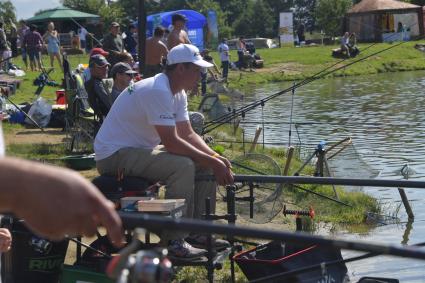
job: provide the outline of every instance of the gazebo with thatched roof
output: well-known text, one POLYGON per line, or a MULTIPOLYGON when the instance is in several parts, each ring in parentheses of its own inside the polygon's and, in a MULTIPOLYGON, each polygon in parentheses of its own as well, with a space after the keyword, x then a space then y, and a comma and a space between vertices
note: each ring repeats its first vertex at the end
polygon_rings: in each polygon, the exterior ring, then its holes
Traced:
POLYGON ((355 32, 359 41, 370 42, 394 41, 401 40, 409 40, 420 36, 424 34, 423 13, 422 7, 408 3, 394 0, 364 0, 354 6, 347 12, 347 31, 351 32, 355 32))

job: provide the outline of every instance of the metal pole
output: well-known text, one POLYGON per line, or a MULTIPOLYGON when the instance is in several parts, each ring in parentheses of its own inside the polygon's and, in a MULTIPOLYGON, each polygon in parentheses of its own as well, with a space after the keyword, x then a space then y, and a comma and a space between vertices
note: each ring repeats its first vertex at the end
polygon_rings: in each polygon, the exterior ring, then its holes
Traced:
POLYGON ((26 118, 27 118, 37 127, 43 132, 44 132, 44 129, 30 116, 17 105, 11 100, 10 100, 8 96, 4 96, 5 99, 9 102, 18 110, 22 113, 23 113, 26 118))
POLYGON ((245 237, 285 241, 293 243, 312 243, 325 246, 330 246, 344 249, 370 252, 425 260, 425 252, 419 248, 405 247, 399 245, 376 243, 360 241, 347 240, 308 234, 300 232, 296 233, 270 229, 260 229, 238 226, 222 224, 214 224, 204 221, 193 219, 173 219, 161 216, 126 212, 118 212, 123 221, 125 229, 133 229, 137 227, 144 227, 144 228, 157 231, 162 229, 186 231, 224 235, 229 237, 240 236, 245 237))
POLYGON ((292 126, 293 110, 294 100, 295 88, 295 84, 294 82, 291 94, 291 108, 290 113, 289 130, 288 147, 291 147, 291 142, 292 130, 292 126))
MULTIPOLYGON (((234 175, 234 182, 246 182, 269 183, 301 184, 341 185, 356 186, 383 187, 399 188, 397 187, 412 188, 425 189, 425 181, 400 180, 378 179, 356 179, 344 178, 322 177, 287 176, 282 176, 272 175, 268 176, 260 175, 234 175)), ((210 181, 216 178, 212 175, 200 175, 196 177, 196 181, 210 181)))
POLYGON ((145 47, 146 39, 146 12, 144 0, 139 0, 138 19, 138 51, 139 71, 142 75, 143 74, 145 66, 146 51, 145 47))

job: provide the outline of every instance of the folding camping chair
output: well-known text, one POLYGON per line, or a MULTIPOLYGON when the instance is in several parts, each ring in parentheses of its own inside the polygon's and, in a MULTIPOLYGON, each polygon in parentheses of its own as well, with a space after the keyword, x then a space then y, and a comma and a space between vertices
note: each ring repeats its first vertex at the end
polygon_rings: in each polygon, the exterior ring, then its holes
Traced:
POLYGON ((88 101, 88 96, 84 86, 84 81, 80 74, 72 72, 68 61, 64 55, 65 90, 65 93, 67 104, 65 119, 65 130, 67 138, 66 149, 71 152, 91 152, 94 138, 100 125, 98 118, 95 116, 93 111, 90 107, 88 101))

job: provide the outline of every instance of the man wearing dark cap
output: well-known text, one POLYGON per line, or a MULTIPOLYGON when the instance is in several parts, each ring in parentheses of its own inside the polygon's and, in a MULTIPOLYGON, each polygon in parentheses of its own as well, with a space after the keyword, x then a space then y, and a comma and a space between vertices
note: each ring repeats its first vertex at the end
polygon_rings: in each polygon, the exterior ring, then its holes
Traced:
POLYGON ((174 14, 172 17, 172 24, 173 28, 168 37, 167 42, 167 46, 170 51, 173 47, 174 47, 182 43, 185 44, 191 44, 187 32, 184 30, 187 19, 184 15, 180 14, 174 14))
POLYGON ((96 116, 98 116, 101 121, 103 121, 103 119, 107 114, 112 104, 111 98, 107 91, 105 86, 102 81, 103 79, 107 78, 108 68, 111 66, 104 56, 98 54, 90 57, 89 66, 91 78, 85 83, 85 88, 87 92, 90 105, 94 111, 96 116))
POLYGON ((124 51, 125 51, 122 36, 119 34, 120 30, 120 25, 116 22, 112 22, 110 26, 110 33, 105 36, 103 40, 103 49, 109 53, 110 54, 106 57, 111 66, 118 62, 117 56, 124 51))
MULTIPOLYGON (((102 49, 103 48, 97 47, 92 49, 91 49, 89 57, 90 58, 91 56, 99 54, 105 57, 109 55, 109 53, 102 49)), ((82 74, 82 75, 84 82, 88 82, 86 81, 90 80, 91 76, 90 72, 90 68, 85 68, 82 74)))
MULTIPOLYGON (((200 218, 205 211, 205 200, 208 196, 212 201, 211 206, 213 214, 215 210, 216 183, 209 181, 195 181, 195 175, 201 173, 213 173, 218 184, 224 185, 233 183, 233 175, 229 161, 215 152, 207 146, 201 137, 194 132, 189 121, 186 91, 194 88, 199 82, 201 68, 207 68, 213 65, 203 60, 197 47, 189 44, 181 44, 170 50, 167 56, 167 65, 165 71, 153 77, 139 81, 134 86, 123 91, 113 105, 102 125, 95 139, 94 145, 97 167, 100 174, 113 175, 118 171, 122 172, 127 176, 138 176, 155 182, 160 181, 165 182, 167 187, 165 195, 165 199, 185 199, 186 207, 183 217, 194 218, 200 218)), ((196 248, 186 241, 190 241, 193 245, 204 246, 206 237, 196 237, 192 235, 184 240, 186 234, 173 231, 168 231, 165 226, 161 234, 161 243, 168 246, 169 256, 183 258, 198 258, 206 253, 205 249, 196 248)), ((215 246, 227 244, 217 240, 215 246)))
POLYGON ((111 75, 113 79, 113 85, 112 90, 110 96, 111 94, 112 103, 115 103, 114 102, 121 92, 127 88, 130 84, 133 78, 137 73, 137 72, 133 70, 129 64, 123 62, 119 62, 113 66, 111 70, 111 75))

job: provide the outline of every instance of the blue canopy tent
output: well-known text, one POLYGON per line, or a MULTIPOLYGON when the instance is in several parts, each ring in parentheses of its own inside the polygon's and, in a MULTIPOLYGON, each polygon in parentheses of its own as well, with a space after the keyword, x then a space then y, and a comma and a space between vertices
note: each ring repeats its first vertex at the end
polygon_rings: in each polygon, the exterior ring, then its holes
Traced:
POLYGON ((153 31, 156 27, 160 25, 166 28, 170 27, 172 23, 172 15, 178 13, 184 15, 187 19, 186 25, 189 38, 191 42, 195 45, 201 50, 203 50, 204 44, 204 39, 203 28, 207 22, 205 16, 195 11, 191 10, 178 10, 174 11, 166 12, 150 15, 147 18, 147 36, 152 36, 153 31))

